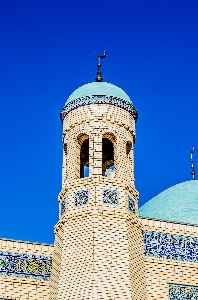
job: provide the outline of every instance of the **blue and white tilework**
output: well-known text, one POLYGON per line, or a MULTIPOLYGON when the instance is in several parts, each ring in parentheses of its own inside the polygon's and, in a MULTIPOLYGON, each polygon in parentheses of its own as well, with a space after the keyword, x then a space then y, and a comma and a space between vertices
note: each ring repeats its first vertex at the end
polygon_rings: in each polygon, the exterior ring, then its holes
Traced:
POLYGON ((65 214, 66 210, 66 199, 63 199, 61 203, 60 201, 59 212, 60 217, 61 217, 65 214))
POLYGON ((128 208, 131 213, 135 214, 135 201, 132 197, 128 195, 128 208))
POLYGON ((145 251, 145 255, 147 256, 160 258, 177 260, 198 263, 198 238, 196 238, 185 236, 180 236, 172 234, 166 234, 158 232, 143 231, 144 237, 145 251))
POLYGON ((76 207, 84 205, 88 203, 89 199, 89 191, 87 190, 81 190, 83 191, 79 191, 75 193, 74 198, 74 204, 76 207))
POLYGON ((126 110, 134 117, 135 121, 137 121, 138 117, 138 113, 133 104, 123 99, 117 97, 109 96, 97 96, 93 95, 95 96, 85 96, 74 100, 67 103, 66 104, 61 111, 60 116, 62 122, 67 114, 74 109, 79 108, 77 107, 93 104, 109 104, 120 107, 126 110))
POLYGON ((117 205, 118 205, 118 192, 116 190, 112 190, 104 189, 103 192, 102 199, 104 204, 117 205))
POLYGON ((51 257, 42 256, 27 254, 0 251, 0 275, 14 277, 18 277, 34 279, 43 280, 50 280, 50 274, 52 265, 52 261, 51 257))
POLYGON ((168 287, 169 296, 169 300, 198 300, 198 287, 193 286, 179 285, 173 284, 169 284, 168 287))

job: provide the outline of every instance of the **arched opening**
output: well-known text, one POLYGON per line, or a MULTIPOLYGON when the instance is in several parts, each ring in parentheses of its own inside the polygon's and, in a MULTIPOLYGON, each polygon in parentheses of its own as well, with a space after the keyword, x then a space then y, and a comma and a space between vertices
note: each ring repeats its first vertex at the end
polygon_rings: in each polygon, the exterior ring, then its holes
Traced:
POLYGON ((67 168, 68 168, 67 165, 67 143, 64 143, 63 146, 63 158, 62 173, 62 184, 64 185, 66 182, 68 173, 67 175, 67 172, 68 171, 67 168))
POLYGON ((80 178, 88 177, 89 176, 89 172, 88 167, 89 169, 89 138, 88 138, 84 140, 81 146, 80 155, 80 178))
POLYGON ((113 134, 109 133, 104 135, 103 134, 102 143, 102 172, 103 176, 112 177, 112 179, 115 175, 115 172, 114 167, 115 169, 114 160, 114 146, 115 138, 113 134))
POLYGON ((126 152, 128 158, 132 147, 132 142, 127 142, 126 145, 126 152))
POLYGON ((78 159, 79 163, 79 168, 80 178, 84 178, 89 176, 89 139, 88 135, 84 134, 83 134, 78 137, 79 155, 78 159))
POLYGON ((127 141, 126 146, 126 157, 127 161, 126 159, 127 164, 126 167, 126 171, 127 179, 133 181, 134 176, 133 163, 133 145, 131 141, 127 141))

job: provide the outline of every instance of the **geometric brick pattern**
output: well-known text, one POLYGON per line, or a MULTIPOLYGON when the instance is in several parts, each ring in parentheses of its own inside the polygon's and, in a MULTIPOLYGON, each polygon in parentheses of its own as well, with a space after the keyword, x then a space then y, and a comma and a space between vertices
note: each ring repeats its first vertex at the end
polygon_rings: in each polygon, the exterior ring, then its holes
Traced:
POLYGON ((89 199, 89 191, 87 190, 81 190, 83 191, 75 192, 74 200, 74 204, 76 207, 84 205, 88 203, 89 199))
POLYGON ((135 214, 135 200, 130 196, 128 196, 128 208, 131 213, 135 214))
POLYGON ((169 296, 169 300, 185 300, 189 299, 192 300, 198 300, 198 285, 197 287, 193 286, 182 285, 170 284, 168 286, 169 296))
POLYGON ((103 203, 106 204, 114 205, 118 205, 118 192, 115 190, 110 190, 106 189, 104 190, 103 191, 103 196, 102 194, 103 203))
POLYGON ((27 254, 0 251, 0 275, 12 277, 28 278, 42 280, 50 280, 50 276, 52 261, 51 257, 42 256, 27 254))
POLYGON ((170 259, 182 261, 187 261, 191 262, 198 263, 198 238, 189 237, 187 236, 181 236, 173 234, 168 234, 164 233, 156 232, 143 231, 144 236, 145 250, 145 255, 148 256, 160 258, 170 259))

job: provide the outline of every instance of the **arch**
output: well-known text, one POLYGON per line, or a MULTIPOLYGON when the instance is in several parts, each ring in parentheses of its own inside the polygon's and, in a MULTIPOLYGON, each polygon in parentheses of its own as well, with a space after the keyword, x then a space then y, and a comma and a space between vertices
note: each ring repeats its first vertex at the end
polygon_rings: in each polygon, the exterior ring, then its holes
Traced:
POLYGON ((66 155, 67 157, 67 143, 64 143, 63 148, 65 157, 66 155))
POLYGON ((86 134, 82 134, 82 133, 78 136, 77 141, 77 178, 81 178, 88 177, 89 175, 89 169, 88 171, 89 165, 89 136, 86 134))
POLYGON ((114 155, 115 139, 116 141, 114 134, 110 133, 104 133, 102 137, 102 175, 110 177, 114 177, 115 172, 114 170, 115 168, 114 155))
POLYGON ((133 154, 133 145, 132 141, 127 141, 126 144, 126 164, 127 162, 126 169, 126 173, 128 180, 133 181, 134 181, 134 171, 133 154))
POLYGON ((64 140, 63 142, 63 156, 62 171, 62 183, 63 185, 66 184, 67 177, 68 173, 68 163, 67 152, 68 154, 67 148, 67 144, 64 140))
POLYGON ((126 146, 126 153, 127 157, 128 157, 132 148, 132 142, 131 141, 127 141, 126 146))

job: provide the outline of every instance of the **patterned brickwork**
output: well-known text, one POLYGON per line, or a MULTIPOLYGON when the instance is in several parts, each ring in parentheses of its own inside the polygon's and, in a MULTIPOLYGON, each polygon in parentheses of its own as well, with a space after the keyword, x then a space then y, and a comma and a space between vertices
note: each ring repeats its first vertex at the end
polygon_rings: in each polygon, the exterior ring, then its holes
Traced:
POLYGON ((136 249, 137 259, 130 267, 130 247, 128 237, 128 224, 125 219, 117 217, 113 215, 96 215, 94 216, 89 214, 85 217, 80 216, 77 218, 67 219, 64 236, 64 241, 62 251, 62 264, 60 274, 58 293, 58 299, 133 299, 139 299, 140 295, 145 300, 145 284, 142 272, 144 268, 143 259, 143 253, 140 255, 140 246, 143 241, 138 238, 139 234, 137 229, 136 236, 136 241, 133 231, 133 223, 130 223, 131 229, 131 237, 133 241, 133 254, 136 249), (132 279, 130 270, 136 275, 132 279), (133 290, 138 291, 133 296, 133 290), (117 242, 119 239, 119 245, 117 242))
POLYGON ((64 144, 67 144, 67 156, 64 152, 63 176, 62 180, 63 186, 68 184, 72 180, 78 179, 80 174, 79 163, 79 146, 78 137, 83 134, 89 138, 89 176, 96 175, 102 175, 102 167, 101 163, 102 157, 102 138, 105 134, 110 133, 117 139, 114 143, 115 177, 124 180, 134 186, 133 147, 133 141, 135 138, 135 133, 134 120, 132 116, 124 110, 118 107, 113 107, 110 105, 101 105, 93 104, 95 105, 84 106, 72 111, 65 117, 63 125, 63 134, 64 144), (128 141, 132 143, 132 147, 130 153, 126 153, 126 146, 128 141))
MULTIPOLYGON (((63 121, 63 140, 67 150, 64 154, 63 167, 63 187, 58 200, 67 199, 67 210, 56 226, 56 236, 61 227, 64 233, 62 237, 62 244, 55 244, 54 253, 60 252, 58 256, 54 254, 52 274, 56 272, 54 268, 59 269, 59 279, 53 281, 50 299, 126 299, 146 299, 146 294, 142 232, 136 216, 129 212, 127 196, 129 192, 134 196, 134 202, 138 202, 138 195, 134 188, 133 155, 133 144, 135 137, 135 117, 124 108, 101 102, 97 99, 97 104, 83 102, 85 106, 76 106, 71 109, 72 102, 62 111, 63 121), (113 143, 114 171, 114 178, 103 176, 102 161, 103 157, 102 138, 108 139, 113 143), (86 158, 81 153, 81 146, 85 139, 89 139, 89 163, 89 178, 81 178, 81 171, 80 166, 81 160, 86 158)), ((107 161, 107 165, 113 163, 107 161)))
POLYGON ((63 241, 64 230, 62 226, 60 226, 56 229, 55 234, 55 239, 53 255, 52 267, 50 285, 50 299, 52 300, 56 300, 58 296, 58 285, 60 276, 61 262, 62 249, 63 241))

